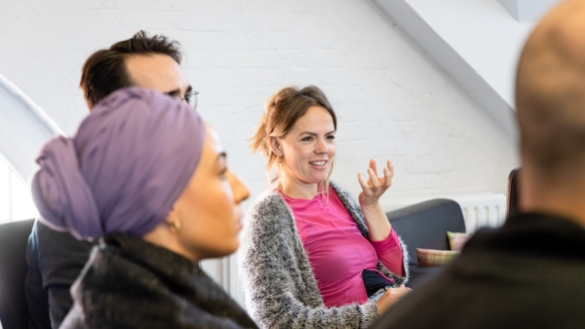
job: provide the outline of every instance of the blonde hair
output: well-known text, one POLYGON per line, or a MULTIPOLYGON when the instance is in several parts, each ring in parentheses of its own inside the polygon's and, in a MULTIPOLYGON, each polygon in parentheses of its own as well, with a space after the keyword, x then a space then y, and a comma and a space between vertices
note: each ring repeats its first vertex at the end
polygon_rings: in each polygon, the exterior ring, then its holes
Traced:
MULTIPOLYGON (((251 149, 253 153, 259 152, 268 159, 266 168, 268 177, 276 162, 280 159, 272 150, 269 144, 271 137, 282 138, 289 132, 298 119, 302 117, 311 106, 318 106, 322 107, 328 111, 332 117, 335 130, 337 127, 337 121, 335 113, 324 93, 317 86, 310 86, 300 89, 297 87, 292 86, 280 89, 267 100, 265 107, 265 111, 262 117, 255 133, 251 140, 251 149)), ((271 184, 279 178, 280 172, 277 170, 277 175, 272 179, 269 178, 271 184)), ((329 172, 326 184, 327 186, 331 171, 329 172)))

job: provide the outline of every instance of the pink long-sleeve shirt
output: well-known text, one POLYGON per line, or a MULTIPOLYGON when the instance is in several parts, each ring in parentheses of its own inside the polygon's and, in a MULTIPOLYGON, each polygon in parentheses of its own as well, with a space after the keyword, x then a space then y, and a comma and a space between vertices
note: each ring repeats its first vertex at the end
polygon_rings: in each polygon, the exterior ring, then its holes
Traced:
MULTIPOLYGON (((367 239, 362 235, 354 221, 339 199, 334 190, 330 189, 328 202, 322 202, 320 195, 311 200, 291 198, 281 193, 285 201, 291 209, 295 219, 295 223, 317 281, 320 292, 326 306, 331 307, 344 305, 352 303, 367 303, 368 297, 362 279, 362 271, 366 269, 375 271, 378 259, 389 270, 399 275, 403 274, 402 253, 397 236, 393 230, 386 239, 379 241, 372 241, 367 239)), ((377 272, 391 283, 392 280, 377 272)))

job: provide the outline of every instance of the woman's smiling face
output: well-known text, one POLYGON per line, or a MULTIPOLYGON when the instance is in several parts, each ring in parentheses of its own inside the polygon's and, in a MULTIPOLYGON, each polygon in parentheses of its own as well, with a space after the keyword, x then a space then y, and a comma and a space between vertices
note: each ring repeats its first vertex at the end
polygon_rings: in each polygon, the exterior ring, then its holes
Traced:
POLYGON ((282 157, 281 163, 282 173, 285 177, 287 181, 293 184, 310 185, 325 182, 329 176, 332 166, 332 162, 336 152, 335 137, 335 128, 333 119, 330 113, 324 108, 320 106, 311 106, 304 115, 297 120, 287 134, 283 137, 278 139, 278 143, 277 147, 282 157))

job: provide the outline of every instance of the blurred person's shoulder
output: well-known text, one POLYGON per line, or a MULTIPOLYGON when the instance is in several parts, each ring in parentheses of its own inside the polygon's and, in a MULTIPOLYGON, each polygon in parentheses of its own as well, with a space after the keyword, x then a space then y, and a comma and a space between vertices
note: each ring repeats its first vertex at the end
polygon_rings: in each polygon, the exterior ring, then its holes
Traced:
POLYGON ((429 327, 452 328, 511 328, 532 326, 539 328, 571 328, 580 323, 585 323, 585 316, 581 308, 585 299, 585 285, 581 284, 585 272, 585 229, 566 218, 541 214, 525 214, 512 217, 500 229, 481 229, 467 242, 461 254, 439 277, 407 296, 388 311, 372 328, 425 328, 429 327))

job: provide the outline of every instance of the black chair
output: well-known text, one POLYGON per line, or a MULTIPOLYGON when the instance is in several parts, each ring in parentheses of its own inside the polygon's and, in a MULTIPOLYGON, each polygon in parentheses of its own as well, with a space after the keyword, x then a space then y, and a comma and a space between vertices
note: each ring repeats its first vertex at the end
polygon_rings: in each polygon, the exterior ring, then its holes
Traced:
POLYGON ((25 257, 28 238, 34 223, 34 219, 28 219, 0 224, 0 320, 3 329, 23 329, 28 328, 28 313, 25 292, 25 279, 27 268, 25 257))
POLYGON ((385 213, 395 232, 399 235, 407 247, 410 260, 409 264, 410 274, 409 280, 406 286, 415 289, 419 287, 440 273, 443 267, 419 267, 417 257, 416 248, 443 250, 450 250, 446 231, 463 233, 466 231, 464 219, 461 208, 457 202, 447 199, 433 199, 385 213))

